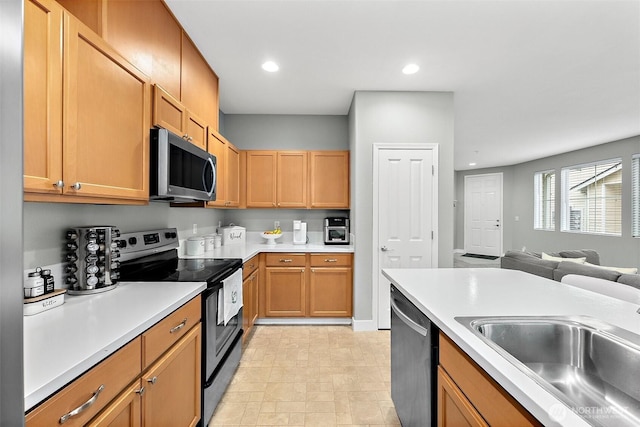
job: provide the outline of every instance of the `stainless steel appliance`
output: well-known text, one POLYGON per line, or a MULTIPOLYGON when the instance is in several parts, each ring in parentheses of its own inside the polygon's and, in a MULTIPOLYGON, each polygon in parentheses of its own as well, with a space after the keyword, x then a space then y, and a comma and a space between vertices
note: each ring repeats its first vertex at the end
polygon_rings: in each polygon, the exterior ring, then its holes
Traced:
POLYGON ((218 312, 219 302, 223 300, 224 282, 242 267, 242 259, 179 259, 177 255, 178 236, 175 228, 140 232, 124 233, 118 241, 122 252, 120 269, 122 281, 170 282, 207 282, 207 288, 202 294, 202 346, 202 375, 201 379, 202 389, 201 403, 202 425, 206 426, 239 364, 242 352, 242 309, 226 323, 218 312))
POLYGON ((324 243, 327 245, 348 245, 350 242, 350 222, 348 218, 340 217, 327 217, 324 221, 324 243))
POLYGON ((116 287, 119 276, 119 244, 117 240, 120 235, 119 230, 113 226, 85 226, 71 228, 66 231, 66 238, 65 247, 66 251, 65 258, 66 264, 64 268, 65 276, 65 284, 69 287, 68 294, 73 295, 91 294, 110 290, 116 287))
POLYGON ((151 128, 150 155, 151 162, 150 167, 150 199, 158 201, 180 202, 207 201, 216 200, 216 157, 186 140, 164 129, 151 128))
POLYGON ((438 354, 438 329, 419 309, 396 288, 391 284, 391 396, 395 406, 397 414, 403 427, 424 427, 436 425, 437 374, 438 354))

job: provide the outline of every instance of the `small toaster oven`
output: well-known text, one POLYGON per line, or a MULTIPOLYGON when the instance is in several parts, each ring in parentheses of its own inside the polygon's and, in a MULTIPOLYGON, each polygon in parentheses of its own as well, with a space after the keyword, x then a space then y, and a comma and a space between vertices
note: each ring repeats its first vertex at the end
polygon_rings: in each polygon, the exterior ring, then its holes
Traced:
POLYGON ((349 219, 342 217, 327 217, 324 221, 324 243, 327 245, 346 245, 350 244, 350 234, 349 219))

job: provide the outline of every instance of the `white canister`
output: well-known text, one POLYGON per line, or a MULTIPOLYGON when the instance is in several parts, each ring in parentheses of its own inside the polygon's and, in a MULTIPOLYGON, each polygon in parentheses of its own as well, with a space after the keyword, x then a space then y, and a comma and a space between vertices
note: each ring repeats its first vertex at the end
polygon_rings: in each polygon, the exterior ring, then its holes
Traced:
POLYGON ((212 251, 214 248, 214 244, 215 236, 214 234, 204 235, 205 243, 205 251, 212 251))
POLYGON ((214 247, 216 248, 220 248, 222 245, 222 236, 218 234, 214 235, 214 247))
POLYGON ((186 246, 186 255, 203 255, 205 250, 205 241, 204 237, 192 236, 187 239, 186 246))
POLYGON ((32 272, 28 274, 28 277, 24 283, 24 298, 30 298, 37 297, 43 295, 45 292, 45 284, 44 280, 41 276, 40 272, 32 272))

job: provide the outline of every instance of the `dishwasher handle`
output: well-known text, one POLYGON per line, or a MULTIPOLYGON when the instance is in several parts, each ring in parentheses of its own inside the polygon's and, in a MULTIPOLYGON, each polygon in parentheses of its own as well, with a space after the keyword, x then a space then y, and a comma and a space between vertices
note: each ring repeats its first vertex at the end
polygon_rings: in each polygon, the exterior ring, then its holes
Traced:
POLYGON ((423 327, 412 320, 403 312, 400 309, 391 297, 390 304, 392 309, 404 323, 417 333, 424 337, 428 336, 428 329, 423 327))

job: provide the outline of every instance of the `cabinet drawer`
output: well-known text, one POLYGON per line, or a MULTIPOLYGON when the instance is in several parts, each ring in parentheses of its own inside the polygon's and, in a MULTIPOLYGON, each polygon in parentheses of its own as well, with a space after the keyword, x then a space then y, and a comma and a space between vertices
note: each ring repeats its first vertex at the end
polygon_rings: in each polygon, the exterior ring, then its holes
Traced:
POLYGON ((200 321, 201 315, 201 297, 198 296, 159 322, 151 328, 142 334, 142 366, 144 370, 171 346, 187 333, 190 329, 200 321))
POLYGON ((247 279, 258 267, 259 265, 259 255, 256 255, 243 264, 243 280, 247 279))
POLYGON ((541 424, 497 383, 491 378, 465 353, 445 335, 440 333, 440 365, 486 421, 493 426, 538 426, 541 424))
POLYGON ((286 267, 304 267, 306 263, 306 254, 277 253, 266 253, 266 266, 271 267, 271 266, 286 267))
POLYGON ((86 408, 74 416, 69 417, 64 423, 65 427, 83 426, 122 391, 141 372, 141 338, 136 338, 106 359, 81 376, 27 415, 25 421, 27 427, 48 426, 59 425, 63 416, 86 404, 86 408))
POLYGON ((310 263, 311 267, 316 267, 351 266, 352 264, 351 260, 353 256, 349 253, 325 253, 321 254, 310 254, 310 263))

